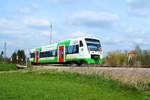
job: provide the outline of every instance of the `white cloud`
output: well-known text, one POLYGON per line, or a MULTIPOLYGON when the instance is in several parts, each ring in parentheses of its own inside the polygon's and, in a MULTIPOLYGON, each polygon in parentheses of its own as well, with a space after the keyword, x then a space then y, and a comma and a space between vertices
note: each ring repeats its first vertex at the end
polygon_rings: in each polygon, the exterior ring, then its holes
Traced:
POLYGON ((79 25, 89 27, 104 28, 110 28, 115 25, 116 25, 119 19, 120 18, 116 15, 111 13, 105 12, 88 11, 81 11, 83 12, 76 13, 71 16, 69 22, 71 23, 69 24, 75 25, 79 25))
POLYGON ((73 0, 71 0, 47 0, 51 3, 56 3, 65 2, 68 1, 66 2, 71 1, 73 0))
MULTIPOLYGON (((45 26, 49 25, 48 21, 49 20, 37 18, 31 18, 29 19, 27 18, 23 20, 23 18, 19 19, 14 19, 0 18, 0 42, 8 41, 9 49, 9 50, 15 48, 29 48, 39 46, 42 44, 46 44, 50 42, 48 42, 49 36, 49 31, 46 29, 41 28, 43 27, 47 27, 45 26)), ((53 33, 54 34, 56 34, 55 30, 53 33)), ((8 52, 11 53, 12 53, 12 51, 8 52)), ((48 27, 49 28, 50 26, 48 26, 48 27)))
POLYGON ((31 18, 26 18, 24 21, 24 22, 26 25, 37 26, 46 26, 50 25, 49 21, 45 19, 41 19, 31 18))
POLYGON ((144 9, 133 9, 135 10, 130 10, 129 13, 129 15, 133 16, 142 17, 147 17, 149 15, 149 11, 144 9))
POLYGON ((139 9, 140 8, 145 8, 149 7, 150 3, 150 1, 148 0, 127 0, 128 4, 129 6, 130 4, 130 7, 139 9))
POLYGON ((149 39, 150 37, 147 32, 140 28, 130 27, 125 31, 126 33, 127 34, 123 35, 124 43, 128 43, 126 44, 134 46, 136 45, 140 45, 142 47, 148 47, 149 45, 150 40, 149 39))
POLYGON ((149 16, 150 10, 150 0, 127 0, 129 8, 129 15, 140 17, 145 17, 149 16))
POLYGON ((110 36, 112 37, 104 37, 102 40, 102 42, 106 45, 112 45, 110 46, 116 45, 114 46, 119 45, 124 42, 124 41, 123 37, 119 36, 113 36, 115 37, 110 36), (112 40, 112 38, 113 38, 113 39, 112 40))
POLYGON ((29 14, 33 12, 31 8, 27 7, 23 7, 19 9, 18 12, 20 13, 29 14))
POLYGON ((0 25, 1 29, 9 28, 13 28, 10 26, 14 26, 12 25, 16 26, 17 24, 13 21, 9 20, 5 18, 1 18, 0 21, 0 25))
POLYGON ((55 42, 57 42, 64 39, 69 38, 75 38, 87 36, 91 37, 93 35, 85 32, 80 31, 76 31, 74 32, 66 33, 65 35, 61 35, 57 38, 55 42))
POLYGON ((54 4, 63 3, 69 3, 78 2, 82 2, 95 1, 93 0, 47 0, 51 3, 56 3, 54 4))
POLYGON ((78 31, 76 32, 74 32, 70 34, 70 37, 81 37, 86 36, 90 36, 92 35, 84 32, 78 31))
POLYGON ((17 20, 16 18, 15 20, 13 19, 0 18, 0 32, 1 30, 0 34, 7 35, 12 35, 17 36, 17 37, 21 35, 21 37, 23 33, 24 34, 29 35, 25 33, 32 33, 41 32, 41 35, 43 32, 43 35, 46 35, 44 34, 50 30, 48 30, 50 27, 49 21, 45 19, 35 18, 31 17, 33 18, 25 18, 24 20, 20 19, 17 20))
POLYGON ((128 27, 126 31, 127 34, 128 32, 128 35, 136 37, 136 36, 140 36, 139 37, 144 35, 145 32, 140 28, 132 27, 128 27))
MULTIPOLYGON (((50 33, 51 35, 50 31, 39 31, 39 33, 41 36, 50 37, 50 33)), ((58 32, 54 31, 53 30, 52 35, 56 35, 57 33, 58 32)))
POLYGON ((106 46, 108 50, 109 46, 110 48, 115 50, 114 48, 119 49, 123 49, 121 50, 127 49, 125 50, 135 49, 133 48, 137 45, 140 45, 140 47, 145 48, 145 49, 149 47, 150 39, 149 40, 150 36, 149 37, 148 32, 144 31, 142 28, 131 27, 127 28, 124 32, 123 30, 124 34, 120 35, 118 34, 110 36, 101 36, 101 41, 105 48, 106 46), (113 48, 111 48, 112 46, 113 48))
POLYGON ((23 24, 20 24, 22 23, 18 21, 20 20, 15 20, 17 21, 13 20, 4 18, 0 18, 0 32, 1 30, 0 34, 6 34, 10 35, 14 33, 16 34, 21 33, 22 33, 23 30, 24 32, 24 28, 23 24))
POLYGON ((17 7, 17 13, 24 14, 30 14, 30 15, 34 13, 34 11, 35 13, 39 6, 37 5, 39 4, 34 3, 29 6, 25 6, 17 7))

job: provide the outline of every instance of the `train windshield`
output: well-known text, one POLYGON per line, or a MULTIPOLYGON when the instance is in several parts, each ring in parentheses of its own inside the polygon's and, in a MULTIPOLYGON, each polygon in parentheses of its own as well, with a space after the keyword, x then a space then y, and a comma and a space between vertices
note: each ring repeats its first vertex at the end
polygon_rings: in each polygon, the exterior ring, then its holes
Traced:
POLYGON ((88 50, 91 51, 99 51, 101 47, 100 41, 96 39, 92 39, 86 38, 85 40, 87 44, 88 50))

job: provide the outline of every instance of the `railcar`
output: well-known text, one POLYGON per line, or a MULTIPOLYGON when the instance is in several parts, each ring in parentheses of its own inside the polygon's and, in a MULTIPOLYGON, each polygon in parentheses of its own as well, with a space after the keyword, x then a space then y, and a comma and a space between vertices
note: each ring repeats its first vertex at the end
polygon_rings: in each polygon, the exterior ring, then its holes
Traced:
POLYGON ((54 64, 76 64, 80 65, 87 64, 102 64, 102 49, 101 45, 100 40, 95 38, 89 37, 78 37, 80 38, 76 38, 63 40, 53 44, 45 46, 42 46, 38 48, 31 49, 30 52, 30 62, 33 64, 47 64, 45 63, 54 64))

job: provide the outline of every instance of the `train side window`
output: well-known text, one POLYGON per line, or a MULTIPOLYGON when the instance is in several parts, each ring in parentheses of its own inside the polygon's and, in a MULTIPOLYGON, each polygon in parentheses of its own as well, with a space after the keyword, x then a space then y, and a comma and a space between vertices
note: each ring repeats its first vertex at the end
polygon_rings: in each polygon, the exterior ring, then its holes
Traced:
POLYGON ((69 46, 68 49, 67 53, 70 54, 72 54, 73 50, 73 46, 69 46))
POLYGON ((57 54, 56 50, 52 50, 52 56, 56 56, 57 54))
POLYGON ((79 47, 80 46, 76 45, 74 47, 74 52, 72 53, 79 53, 79 47))
POLYGON ((44 56, 44 52, 40 52, 40 58, 43 58, 44 56))
POLYGON ((66 54, 72 54, 79 53, 79 45, 75 45, 67 47, 66 48, 66 54))
POLYGON ((50 50, 52 51, 40 52, 40 58, 51 57, 57 56, 57 51, 55 50, 50 50))
POLYGON ((68 47, 65 47, 65 54, 68 54, 68 47))
POLYGON ((30 53, 30 57, 33 58, 35 58, 35 53, 30 53))
POLYGON ((47 58, 48 57, 52 57, 53 56, 53 52, 51 51, 49 51, 48 54, 47 58))
POLYGON ((79 47, 83 47, 83 42, 81 40, 79 45, 81 46, 79 47))

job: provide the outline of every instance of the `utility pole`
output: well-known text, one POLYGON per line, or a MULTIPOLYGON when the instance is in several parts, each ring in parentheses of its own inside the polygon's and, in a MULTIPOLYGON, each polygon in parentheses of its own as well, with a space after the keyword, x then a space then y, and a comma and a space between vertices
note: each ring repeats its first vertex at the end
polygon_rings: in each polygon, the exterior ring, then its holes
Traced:
POLYGON ((52 44, 52 28, 53 28, 52 24, 50 24, 50 44, 52 44))
POLYGON ((28 55, 29 53, 28 48, 25 53, 26 61, 26 67, 28 67, 28 55))
POLYGON ((7 44, 8 43, 4 42, 4 63, 6 59, 6 48, 7 44))

